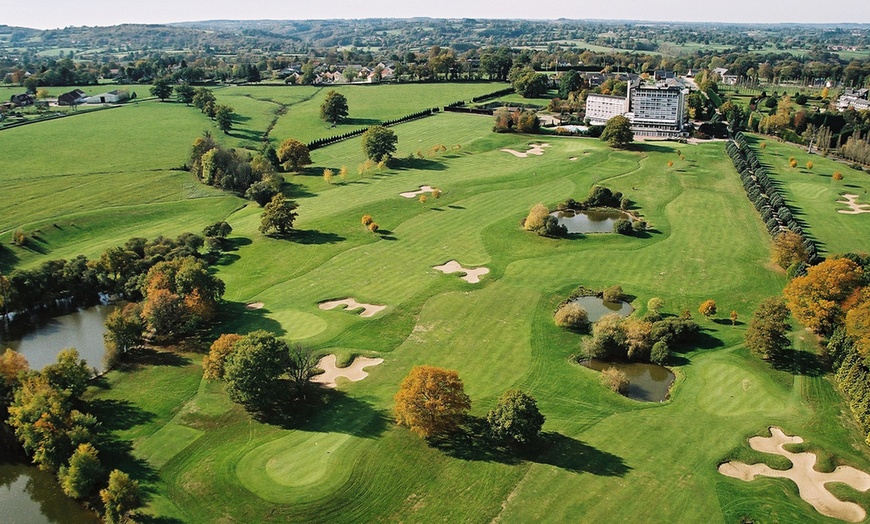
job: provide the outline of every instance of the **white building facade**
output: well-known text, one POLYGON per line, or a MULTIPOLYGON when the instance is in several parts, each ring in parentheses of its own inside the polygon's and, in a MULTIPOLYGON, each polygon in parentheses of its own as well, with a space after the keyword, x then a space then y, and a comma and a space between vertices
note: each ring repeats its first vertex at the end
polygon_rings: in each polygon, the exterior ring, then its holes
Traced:
POLYGON ((590 93, 587 97, 586 104, 586 116, 589 120, 591 125, 603 125, 611 118, 618 115, 623 115, 629 111, 629 100, 628 96, 620 97, 607 95, 593 94, 590 93))

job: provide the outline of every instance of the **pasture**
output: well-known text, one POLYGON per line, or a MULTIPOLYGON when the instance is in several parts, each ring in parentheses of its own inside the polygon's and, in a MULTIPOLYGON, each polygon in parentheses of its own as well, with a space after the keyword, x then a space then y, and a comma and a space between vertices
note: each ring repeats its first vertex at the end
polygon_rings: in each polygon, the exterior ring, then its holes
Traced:
MULTIPOLYGON (((185 162, 190 142, 211 123, 193 108, 144 101, 140 105, 1 132, 0 154, 16 159, 0 168, 0 183, 15 205, 1 227, 7 268, 82 253, 92 255, 131 236, 175 235, 225 218, 233 227, 233 250, 216 267, 227 288, 220 332, 244 332, 264 328, 349 364, 356 355, 385 359, 360 382, 342 381, 318 408, 275 424, 259 423, 228 399, 221 384, 204 382, 195 343, 171 353, 146 354, 133 369, 110 372, 87 394, 115 434, 132 443, 130 471, 143 482, 150 499, 146 512, 170 522, 263 521, 324 522, 400 521, 505 522, 739 521, 832 522, 799 498, 796 486, 783 479, 761 479, 748 483, 722 476, 715 468, 724 460, 767 460, 748 447, 747 438, 775 425, 855 467, 870 471, 870 456, 827 377, 797 364, 810 358, 799 352, 788 370, 777 370, 749 355, 742 345, 745 323, 760 300, 780 293, 786 276, 770 267, 770 240, 719 142, 696 145, 645 142, 631 151, 614 151, 598 140, 546 136, 544 155, 517 158, 499 149, 525 150, 542 137, 491 133, 491 118, 447 113, 394 127, 399 139, 395 167, 358 173, 363 156, 358 138, 313 151, 314 165, 288 180, 286 192, 299 203, 297 232, 284 240, 258 234, 260 209, 238 198, 199 186, 186 172, 171 170, 185 162), (654 404, 631 401, 600 386, 597 373, 572 362, 582 337, 553 326, 553 309, 578 285, 600 288, 620 284, 642 314, 650 297, 662 297, 668 315, 690 310, 704 329, 699 344, 675 355, 672 366, 678 376, 670 401, 654 404), (403 377, 418 363, 457 369, 471 398, 473 416, 483 417, 506 388, 519 387, 534 396, 546 417, 544 445, 519 456, 458 438, 429 443, 392 423, 392 399, 403 377), (568 198, 582 199, 594 183, 624 192, 653 229, 640 237, 592 235, 550 240, 522 230, 518 224, 535 202, 552 206, 568 198), (84 157, 64 161, 64 152, 78 150, 56 126, 87 119, 94 124, 81 136, 95 144, 84 157), (370 317, 318 307, 319 302, 347 298, 388 307, 370 317), (464 266, 491 270, 474 284, 432 268, 454 259, 464 266), (10 229, 40 230, 40 252, 8 247, 10 229), (64 146, 45 158, 22 154, 24 146, 48 138, 64 146), (423 203, 399 195, 426 184, 444 193, 423 203), (348 181, 326 184, 320 172, 348 166, 348 181), (709 321, 696 313, 700 302, 713 298, 721 313, 709 321), (382 229, 376 236, 359 224, 362 214, 371 214, 382 229), (135 183, 115 202, 106 192, 135 183), (133 125, 154 132, 124 139, 133 125), (731 309, 739 312, 738 326, 726 319, 731 309), (263 302, 262 309, 244 309, 250 302, 263 302), (89 230, 74 233, 70 221, 89 230), (114 150, 102 143, 116 136, 114 150)), ((316 136, 328 131, 315 115, 324 91, 305 101, 306 91, 265 88, 247 96, 241 86, 217 92, 241 114, 240 132, 220 139, 236 146, 247 143, 271 123, 272 98, 290 106, 269 135, 276 138, 281 125, 316 136)), ((387 119, 435 105, 420 92, 399 109, 380 106, 395 95, 385 87, 350 87, 349 92, 386 94, 363 102, 348 97, 353 118, 387 119)), ((412 86, 417 89, 449 88, 440 104, 494 90, 496 86, 412 86)), ((838 495, 870 507, 870 496, 838 487, 838 495)), ((800 351, 813 352, 815 342, 800 330, 793 335, 800 351)))

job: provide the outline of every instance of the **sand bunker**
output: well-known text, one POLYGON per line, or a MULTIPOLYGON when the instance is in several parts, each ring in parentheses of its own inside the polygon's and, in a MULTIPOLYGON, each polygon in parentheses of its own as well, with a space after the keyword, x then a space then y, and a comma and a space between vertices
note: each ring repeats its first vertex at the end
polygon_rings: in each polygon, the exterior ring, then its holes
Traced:
POLYGON ((466 273, 461 278, 469 283, 477 283, 480 281, 480 277, 490 272, 489 269, 485 267, 473 268, 463 268, 456 260, 451 260, 445 264, 438 266, 434 266, 433 268, 447 274, 458 272, 466 273))
POLYGON ((249 303, 244 307, 248 310, 258 310, 263 308, 265 303, 261 302, 255 302, 253 303, 249 303))
POLYGON ((336 378, 340 377, 344 377, 351 381, 360 381, 367 377, 368 373, 363 370, 364 368, 381 364, 384 360, 380 358, 357 357, 349 367, 339 369, 336 365, 336 355, 330 354, 320 359, 317 366, 325 371, 323 374, 317 375, 311 378, 311 381, 322 384, 330 388, 336 387, 336 378))
POLYGON ((515 150, 506 148, 501 150, 502 152, 506 152, 511 154, 519 158, 525 158, 531 155, 543 156, 544 152, 543 149, 551 146, 547 143, 543 143, 541 144, 530 144, 528 152, 519 152, 515 150))
POLYGON ((433 192, 434 188, 428 185, 424 185, 419 187, 420 189, 416 191, 400 193, 400 196, 407 198, 414 198, 421 194, 433 192))
POLYGON ((822 473, 815 470, 814 466, 817 458, 814 453, 792 453, 783 449, 783 445, 802 443, 803 439, 797 436, 787 436, 780 428, 770 427, 771 437, 753 437, 748 441, 753 449, 766 453, 782 455, 792 461, 793 467, 787 470, 775 470, 764 464, 747 465, 741 462, 727 462, 720 465, 718 471, 727 476, 750 482, 757 476, 788 478, 797 484, 801 498, 812 505, 816 510, 824 515, 852 522, 859 522, 864 520, 866 513, 862 507, 855 503, 842 501, 831 494, 824 486, 830 482, 841 482, 861 492, 870 490, 870 475, 864 472, 848 466, 840 466, 830 473, 822 473))
POLYGON ((838 200, 837 203, 844 204, 850 207, 850 210, 838 210, 839 213, 846 214, 853 214, 870 213, 870 204, 858 204, 857 201, 860 195, 852 194, 844 194, 841 196, 847 200, 838 200))
POLYGON ((571 161, 575 161, 578 160, 578 157, 571 157, 567 160, 571 161))
POLYGON ((370 317, 385 309, 386 305, 377 305, 360 303, 352 298, 346 298, 346 299, 323 302, 318 305, 321 310, 330 310, 343 305, 347 311, 363 308, 363 311, 359 313, 361 317, 370 317))

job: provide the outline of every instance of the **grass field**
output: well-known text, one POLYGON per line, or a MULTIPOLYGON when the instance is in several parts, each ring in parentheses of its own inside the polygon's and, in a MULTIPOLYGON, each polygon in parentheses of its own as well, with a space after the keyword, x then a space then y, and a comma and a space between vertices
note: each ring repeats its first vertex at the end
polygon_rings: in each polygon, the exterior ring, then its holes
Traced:
POLYGON ((759 160, 768 167, 768 171, 781 186, 787 203, 799 211, 794 215, 807 225, 807 229, 824 253, 835 254, 850 252, 863 253, 870 252, 870 214, 842 214, 837 210, 849 210, 848 206, 836 202, 845 194, 857 194, 857 203, 869 203, 870 175, 851 169, 847 164, 806 152, 806 148, 764 137, 747 135, 750 142, 759 154, 759 160), (840 182, 832 178, 833 172, 840 172, 844 178, 840 182), (791 156, 797 160, 798 166, 792 169, 788 163, 791 156), (812 170, 806 167, 808 160, 813 162, 812 170), (763 149, 757 146, 763 141, 767 146, 763 149))
MULTIPOLYGON (((761 479, 747 483, 719 475, 715 467, 727 459, 776 461, 751 450, 746 439, 775 424, 855 467, 870 470, 870 456, 827 377, 815 373, 774 370, 741 347, 745 324, 758 302, 781 291, 786 276, 771 268, 769 239, 720 143, 693 145, 647 142, 630 151, 614 151, 598 140, 550 137, 544 155, 517 159, 500 148, 524 149, 542 137, 493 134, 491 118, 447 113, 397 126, 399 159, 444 143, 447 152, 359 175, 356 168, 364 160, 358 138, 312 152, 313 166, 290 180, 287 193, 299 203, 298 233, 287 240, 259 235, 259 208, 200 187, 184 172, 169 169, 184 162, 190 142, 209 122, 194 109, 149 101, 133 107, 88 116, 93 155, 63 162, 63 153, 78 150, 62 120, 2 132, 0 154, 16 159, 0 168, 0 185, 20 193, 1 229, 40 228, 44 253, 4 248, 6 264, 18 266, 81 252, 92 254, 134 235, 176 234, 224 218, 233 226, 234 250, 216 268, 227 287, 221 332, 267 329, 348 362, 355 354, 385 358, 362 382, 344 383, 317 409, 285 424, 261 424, 228 400, 221 385, 202 381, 199 353, 147 354, 134 370, 109 373, 88 395, 116 435, 132 443, 132 459, 124 464, 144 483, 149 496, 148 512, 169 522, 366 522, 371 521, 446 522, 739 522, 832 522, 799 498, 795 485, 783 479, 761 479), (695 312, 704 299, 716 299, 721 318, 700 321, 704 336, 672 362, 678 378, 669 401, 657 404, 634 402, 603 389, 596 373, 571 362, 582 337, 554 327, 551 312, 577 285, 599 288, 620 284, 641 313, 649 297, 662 297, 667 313, 695 312), (505 389, 516 386, 535 396, 545 417, 545 447, 523 458, 457 440, 433 447, 391 421, 392 399, 402 378, 418 363, 457 369, 473 402, 472 415, 483 416, 505 389), (654 229, 642 238, 595 234, 555 241, 520 230, 519 223, 533 204, 583 198, 596 182, 625 193, 654 229), (372 318, 316 307, 321 300, 347 297, 388 307, 372 318), (492 270, 477 285, 431 268, 452 259, 492 270), (62 145, 57 156, 39 161, 20 149, 50 138, 62 145), (442 197, 422 203, 398 195, 426 184, 443 189, 442 197), (346 164, 351 174, 346 183, 326 184, 319 173, 346 164), (99 189, 139 183, 115 205, 99 189), (371 235, 358 222, 362 214, 371 214, 381 227, 381 235, 371 235), (138 140, 125 139, 131 121, 152 131, 138 140), (51 212, 50 199, 61 199, 67 207, 51 212), (262 301, 265 308, 248 312, 244 303, 262 301), (738 326, 724 320, 732 309, 739 313, 738 326), (70 221, 91 229, 73 234, 70 221)), ((249 132, 269 122, 273 103, 246 97, 242 87, 219 91, 221 101, 235 96, 249 132)), ((312 125, 319 102, 292 88, 299 101, 278 122, 298 112, 300 130, 312 125)), ((814 351, 815 340, 796 330, 794 343, 802 351, 814 351)), ((870 496, 837 486, 839 495, 870 506, 870 496)), ((384 88, 363 87, 361 92, 399 96, 384 88)), ((221 139, 238 146, 250 139, 241 134, 221 139)), ((813 235, 823 234, 807 210, 813 235)), ((378 115, 376 101, 367 101, 369 114, 378 115)), ((420 108, 436 105, 418 94, 420 108)), ((471 97, 448 91, 445 100, 471 97)))

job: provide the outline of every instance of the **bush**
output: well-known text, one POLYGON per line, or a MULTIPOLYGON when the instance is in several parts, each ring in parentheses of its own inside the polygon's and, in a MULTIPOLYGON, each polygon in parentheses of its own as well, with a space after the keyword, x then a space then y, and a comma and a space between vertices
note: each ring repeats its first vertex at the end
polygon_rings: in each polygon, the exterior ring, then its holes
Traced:
POLYGON ((706 317, 709 318, 716 314, 717 310, 717 306, 714 300, 708 299, 701 304, 699 308, 699 312, 706 317))
POLYGON ((533 206, 523 224, 524 229, 530 231, 534 231, 541 228, 544 224, 544 220, 549 214, 548 208, 541 203, 540 203, 533 206))
POLYGON ((623 218, 618 220, 614 223, 613 230, 616 233, 623 235, 632 235, 633 231, 633 227, 631 221, 623 218))
POLYGON ((551 215, 549 215, 544 218, 543 226, 539 228, 535 231, 541 236, 556 237, 566 236, 568 234, 566 226, 559 224, 558 219, 551 215))
POLYGON ((622 394, 626 393, 630 384, 630 381, 625 373, 612 367, 606 369, 601 372, 600 379, 602 384, 614 392, 622 394))
POLYGON ((650 355, 650 362, 660 365, 664 365, 668 360, 670 355, 670 351, 668 346, 666 342, 662 341, 657 341, 652 347, 650 355))
POLYGON ((366 214, 361 217, 361 221, 362 225, 367 226, 373 222, 373 219, 371 215, 366 214))
POLYGON ((513 389, 507 391, 502 395, 494 409, 488 412, 487 418, 492 436, 498 440, 524 444, 534 441, 539 435, 545 419, 538 409, 535 399, 519 390, 513 389))
POLYGON ((603 300, 609 302, 617 302, 621 300, 623 295, 623 290, 620 285, 616 285, 608 288, 603 291, 602 296, 603 300))
POLYGON ((557 326, 579 331, 587 329, 589 325, 588 314, 586 310, 574 302, 569 302, 560 306, 554 316, 554 321, 557 326))

